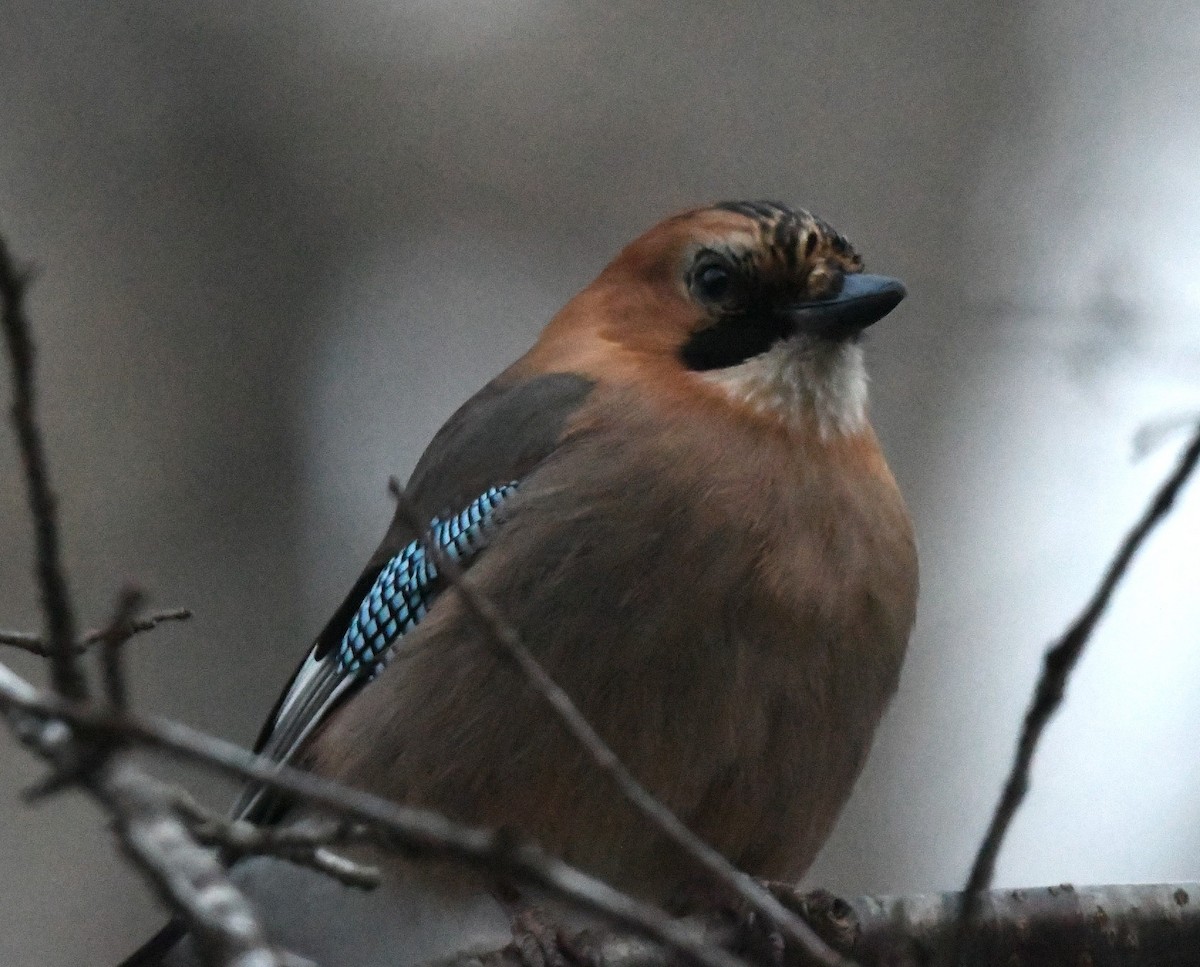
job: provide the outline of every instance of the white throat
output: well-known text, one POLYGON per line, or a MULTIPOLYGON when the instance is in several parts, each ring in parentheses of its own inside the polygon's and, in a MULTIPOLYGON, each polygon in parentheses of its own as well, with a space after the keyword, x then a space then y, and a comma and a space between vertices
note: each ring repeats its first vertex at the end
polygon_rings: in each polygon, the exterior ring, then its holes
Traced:
POLYGON ((865 428, 868 390, 862 347, 858 342, 832 343, 803 336, 796 336, 778 343, 766 352, 737 365, 703 374, 704 378, 724 389, 733 399, 760 411, 777 415, 789 422, 799 422, 810 415, 815 417, 821 436, 850 435, 865 428))

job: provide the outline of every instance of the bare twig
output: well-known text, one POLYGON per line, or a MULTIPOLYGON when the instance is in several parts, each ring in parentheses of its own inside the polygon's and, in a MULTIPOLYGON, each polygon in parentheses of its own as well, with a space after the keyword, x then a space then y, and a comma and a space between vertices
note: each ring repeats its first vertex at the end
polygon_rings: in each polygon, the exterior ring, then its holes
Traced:
POLYGON ((37 574, 42 603, 54 685, 61 694, 76 700, 86 697, 86 683, 76 661, 74 619, 61 560, 55 498, 51 489, 41 436, 35 413, 34 366, 35 352, 24 310, 24 295, 29 276, 17 270, 4 241, 0 237, 0 313, 11 364, 14 397, 12 417, 23 462, 30 506, 35 526, 37 574))
MULTIPOLYGON (((153 630, 162 623, 184 621, 188 620, 194 615, 189 608, 173 608, 155 612, 147 616, 134 617, 130 623, 129 630, 132 636, 153 630)), ((107 629, 98 629, 89 632, 85 635, 79 647, 85 649, 103 640, 107 629)))
MULTIPOLYGON (((58 793, 73 785, 82 786, 95 794, 98 788, 98 781, 114 748, 110 742, 80 742, 73 736, 68 750, 54 761, 50 775, 23 793, 27 802, 33 802, 58 793)), ((102 636, 106 693, 107 700, 117 711, 125 708, 125 684, 120 662, 120 646, 132 635, 130 629, 141 597, 140 592, 128 589, 120 595, 112 621, 102 636)))
POLYGON ((122 848, 170 908, 185 913, 197 950, 205 962, 224 967, 280 967, 292 960, 270 946, 250 905, 237 889, 232 886, 214 852, 196 842, 186 825, 172 812, 173 789, 152 779, 121 757, 113 757, 96 784, 95 794, 113 816, 122 848))
MULTIPOLYGON (((0 630, 0 645, 13 647, 41 657, 48 657, 53 653, 42 636, 24 632, 0 630)), ((153 630, 162 623, 189 620, 193 615, 192 610, 185 608, 175 608, 156 612, 149 615, 133 619, 130 629, 135 635, 153 630)), ((89 631, 73 646, 76 655, 82 655, 98 644, 102 642, 108 629, 102 628, 89 631)))
MULTIPOLYGON (((121 755, 114 753, 120 738, 116 733, 83 735, 58 721, 31 714, 18 702, 5 702, 3 708, 17 736, 52 766, 52 777, 39 790, 44 794, 74 784, 88 792, 111 816, 122 847, 137 869, 193 930, 199 952, 207 962, 222 967, 283 967, 295 960, 275 953, 267 944, 250 907, 227 878, 215 855, 192 840, 183 823, 163 805, 161 786, 121 755)), ((34 404, 34 350, 23 302, 27 279, 15 269, 4 242, 0 237, 0 315, 11 361, 14 389, 13 417, 35 529, 36 568, 56 703, 86 705, 89 691, 75 634, 74 614, 62 561, 55 504, 34 404)), ((132 635, 137 595, 126 591, 109 626, 102 635, 106 688, 111 706, 118 710, 124 705, 125 689, 119 661, 120 645, 132 635)), ((7 682, 28 700, 31 685, 7 682)))
POLYGON ((532 843, 517 841, 505 832, 461 826, 436 813, 397 804, 301 770, 292 768, 177 723, 126 714, 122 715, 88 704, 70 703, 54 695, 36 691, 7 667, 0 663, 0 708, 17 717, 39 721, 60 720, 82 735, 109 742, 122 742, 170 752, 173 756, 240 779, 255 781, 309 802, 330 815, 373 826, 380 832, 380 846, 407 855, 452 859, 474 869, 505 874, 545 889, 549 894, 596 913, 618 925, 677 950, 704 967, 747 967, 742 960, 724 951, 699 943, 665 914, 548 855, 532 843))
POLYGON ((142 591, 132 587, 128 587, 121 592, 113 618, 101 638, 101 655, 107 701, 118 711, 123 711, 127 704, 127 691, 121 657, 121 648, 135 633, 133 625, 136 613, 143 600, 142 591))
POLYGON ((491 601, 465 581, 462 568, 428 538, 425 523, 420 520, 408 496, 396 478, 389 478, 389 489, 409 527, 420 536, 435 565, 460 596, 482 633, 503 656, 512 661, 593 761, 612 781, 625 798, 650 822, 718 880, 732 889, 750 908, 765 917, 818 964, 824 967, 851 967, 847 959, 829 947, 801 918, 784 906, 779 900, 698 836, 634 777, 616 754, 590 724, 564 690, 549 675, 529 651, 514 628, 505 621, 491 601))
MULTIPOLYGON (((209 954, 209 963, 247 967, 281 967, 286 961, 267 947, 244 900, 231 888, 213 854, 192 841, 182 823, 172 815, 162 786, 120 756, 93 762, 87 770, 77 766, 81 750, 93 747, 79 742, 77 733, 60 718, 49 718, 38 710, 41 702, 68 707, 63 699, 38 690, 0 664, 0 706, 21 741, 50 763, 55 775, 73 775, 111 814, 123 849, 164 900, 198 932, 202 952, 209 954)), ((119 735, 101 736, 100 748, 112 748, 119 735)))
POLYGON ((1200 461, 1200 430, 1197 431, 1174 470, 1161 486, 1142 516, 1125 538, 1088 604, 1064 634, 1046 653, 1042 673, 1026 716, 1008 777, 964 889, 962 906, 952 962, 957 962, 978 908, 977 896, 991 884, 997 857, 1008 828, 1028 789, 1030 768, 1042 733, 1063 699, 1068 679, 1111 598, 1145 539, 1170 510, 1178 494, 1200 461))
POLYGON ((318 871, 348 886, 363 889, 373 888, 381 882, 378 868, 356 862, 332 852, 331 848, 362 843, 377 843, 380 837, 374 829, 365 825, 341 822, 328 822, 276 827, 261 827, 244 820, 229 818, 210 811, 178 788, 173 793, 173 810, 186 821, 193 836, 204 845, 220 847, 228 863, 247 856, 270 856, 318 871))
MULTIPOLYGON (((1200 967, 1200 883, 1152 885, 1048 888, 992 891, 983 895, 980 937, 969 962, 983 967, 1057 967, 1098 964, 1121 967, 1200 967)), ((831 944, 862 963, 906 967, 929 963, 929 952, 939 949, 953 932, 962 895, 951 893, 919 896, 870 896, 841 900, 834 898, 813 922, 831 937, 831 944)), ((585 934, 567 938, 567 946, 583 948, 597 967, 673 967, 669 952, 641 940, 612 934, 601 936, 585 934)), ((424 967, 525 967, 518 950, 512 945, 489 953, 462 953, 427 963, 424 967)), ((680 923, 710 943, 725 944, 735 940, 729 923, 699 916, 680 923)))

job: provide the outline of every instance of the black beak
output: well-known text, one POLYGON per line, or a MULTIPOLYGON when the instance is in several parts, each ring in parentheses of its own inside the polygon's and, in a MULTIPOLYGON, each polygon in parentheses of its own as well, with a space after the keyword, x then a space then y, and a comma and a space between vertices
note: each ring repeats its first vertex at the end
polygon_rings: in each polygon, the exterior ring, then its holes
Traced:
POLYGON ((840 293, 830 298, 803 303, 787 308, 784 312, 798 332, 805 332, 833 339, 848 338, 883 318, 897 306, 906 295, 906 289, 899 280, 885 276, 861 274, 846 274, 840 293))

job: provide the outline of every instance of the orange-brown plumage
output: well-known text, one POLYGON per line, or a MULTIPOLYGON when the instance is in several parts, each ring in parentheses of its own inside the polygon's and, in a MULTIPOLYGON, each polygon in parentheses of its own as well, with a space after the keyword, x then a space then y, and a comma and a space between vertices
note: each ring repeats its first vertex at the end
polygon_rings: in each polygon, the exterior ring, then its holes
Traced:
MULTIPOLYGON (((811 215, 769 203, 735 203, 694 210, 668 219, 632 243, 551 321, 534 346, 447 420, 418 463, 407 489, 424 520, 455 513, 486 490, 515 482, 485 547, 470 559, 467 579, 496 605, 536 657, 638 778, 697 833, 752 875, 798 876, 810 865, 848 796, 895 684, 915 614, 917 567, 911 523, 867 418, 860 332, 895 306, 904 292, 894 280, 861 274, 861 260, 841 235, 811 215)), ((260 750, 402 802, 434 808, 459 821, 522 830, 562 857, 644 898, 664 902, 708 888, 693 864, 628 806, 517 672, 491 649, 455 593, 440 593, 421 622, 392 642, 394 656, 373 681, 339 664, 338 642, 415 534, 398 516, 355 587, 321 634, 264 728, 260 750)), ((342 957, 347 938, 369 942, 355 963, 394 963, 392 946, 352 913, 378 920, 388 890, 374 908, 349 900, 314 933, 307 907, 299 922, 309 953, 342 957)), ((287 804, 251 792, 242 814, 255 821, 277 820, 287 804)), ((432 885, 441 904, 450 883, 439 876, 432 885)))
MULTIPOLYGON (((899 303, 904 291, 894 280, 861 274, 862 262, 843 237, 812 215, 771 203, 733 203, 677 214, 634 241, 550 322, 533 348, 452 415, 421 457, 407 487, 424 520, 456 514, 481 494, 510 484, 484 547, 470 552, 467 579, 494 603, 543 666, 638 778, 692 829, 752 875, 797 877, 811 864, 848 796, 897 679, 916 611, 917 567, 911 523, 868 420, 860 332, 899 303)), ((391 663, 348 664, 341 649, 415 535, 398 515, 355 586, 320 635, 266 724, 258 747, 263 753, 460 821, 521 830, 564 858, 643 898, 661 902, 712 892, 693 863, 626 804, 519 674, 491 649, 456 595, 432 588, 428 615, 387 642, 391 663)), ((338 894, 268 864, 238 873, 255 897, 275 910, 272 937, 321 961, 379 965, 428 959, 412 936, 437 919, 464 883, 440 874, 417 882, 406 867, 371 897, 338 894), (411 905, 429 892, 433 906, 411 905)), ((130 959, 126 966, 189 962, 170 928, 130 959)), ((288 803, 248 789, 239 814, 257 823, 287 819, 288 803)), ((470 902, 453 908, 449 921, 464 928, 470 902)))
MULTIPOLYGON (((554 374, 585 379, 591 388, 563 419, 556 447, 540 461, 508 513, 503 533, 469 574, 519 629, 531 649, 636 774, 695 830, 754 875, 801 874, 822 844, 865 758, 871 736, 895 684, 915 611, 916 561, 908 515, 869 424, 834 430, 816 407, 771 408, 743 400, 710 374, 692 371, 680 361, 680 347, 710 320, 684 282, 683 266, 694 250, 717 242, 752 248, 769 283, 808 299, 826 296, 862 264, 844 241, 816 219, 800 218, 795 266, 764 243, 772 224, 734 211, 706 209, 669 219, 633 243, 555 317, 532 350, 494 381, 493 392, 554 374)), ((332 719, 311 748, 312 767, 397 799, 443 810, 458 820, 522 828, 552 850, 640 894, 662 901, 687 886, 696 871, 623 803, 520 679, 479 638, 454 596, 446 596, 381 678, 332 719)))

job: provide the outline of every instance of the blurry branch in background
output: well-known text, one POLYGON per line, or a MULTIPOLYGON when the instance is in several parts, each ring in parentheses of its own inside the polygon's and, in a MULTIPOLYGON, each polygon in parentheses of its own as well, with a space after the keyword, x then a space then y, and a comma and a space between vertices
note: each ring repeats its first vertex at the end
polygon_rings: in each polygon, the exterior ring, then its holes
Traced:
MULTIPOLYGON (((13 631, 0 630, 0 645, 10 646, 43 657, 49 657, 52 652, 44 638, 35 634, 13 631)), ((130 629, 133 634, 139 634, 153 630, 160 624, 167 622, 185 621, 192 617, 192 612, 185 608, 177 608, 157 612, 133 620, 130 629)), ((96 629, 87 633, 73 647, 75 654, 83 654, 104 640, 107 629, 96 629)))
POLYGON ((46 642, 55 690, 67 697, 81 699, 86 697, 86 688, 75 654, 74 618, 61 564, 55 498, 50 486, 40 431, 35 414, 34 379, 34 350, 24 306, 24 296, 30 275, 17 270, 4 243, 0 239, 0 294, 5 342, 10 359, 13 384, 12 420, 23 464, 36 539, 36 571, 46 629, 46 642))
MULTIPOLYGON (((328 841, 315 834, 308 842, 317 847, 366 842, 410 859, 450 859, 474 869, 505 874, 522 883, 527 883, 679 952, 705 967, 747 967, 745 962, 716 947, 700 942, 665 914, 544 853, 536 845, 516 839, 508 832, 461 826, 434 812, 399 805, 295 768, 285 766, 178 723, 126 714, 118 716, 103 708, 66 702, 56 696, 38 692, 0 663, 0 707, 33 716, 79 736, 81 741, 117 742, 165 752, 182 761, 246 781, 254 781, 319 807, 324 814, 350 821, 348 825, 331 825, 328 841)), ((209 813, 202 811, 198 837, 225 846, 227 841, 209 823, 209 813)), ((261 851, 248 842, 238 843, 237 834, 227 844, 247 855, 260 852, 270 855, 284 855, 272 847, 261 851)))
MULTIPOLYGON (((180 724, 139 716, 127 708, 122 649, 133 635, 190 615, 183 608, 138 618, 142 595, 132 588, 123 591, 107 627, 77 639, 59 541, 55 507, 34 408, 33 351, 23 304, 25 285, 0 238, 0 297, 13 374, 14 418, 37 539, 37 577, 46 629, 44 636, 0 631, 0 642, 50 659, 53 691, 40 691, 0 663, 0 711, 18 738, 51 766, 50 776, 30 793, 40 797, 74 787, 88 793, 110 815, 123 851, 159 896, 188 925, 205 964, 245 967, 282 967, 302 962, 271 947, 250 906, 225 875, 224 863, 246 855, 268 855, 309 867, 348 885, 369 888, 378 871, 332 853, 338 847, 366 844, 413 859, 450 859, 477 870, 501 873, 594 913, 634 935, 589 931, 572 945, 601 967, 674 967, 682 957, 705 967, 747 967, 731 950, 752 946, 772 963, 848 967, 850 956, 865 964, 925 964, 952 947, 979 963, 1200 963, 1200 907, 1191 901, 1196 885, 985 892, 1005 830, 1024 793, 1038 737, 1062 699, 1067 677, 1142 541, 1167 512, 1200 457, 1200 432, 1136 528, 1130 533, 1087 609, 1049 653, 1008 783, 964 894, 843 901, 819 890, 808 894, 791 885, 756 883, 696 837, 633 777, 489 603, 462 581, 460 570, 434 547, 427 548, 492 645, 513 662, 624 797, 741 899, 763 937, 747 937, 746 926, 718 916, 675 920, 501 831, 464 827, 432 812, 405 807, 275 762, 180 724), (267 786, 318 807, 325 818, 312 826, 276 830, 220 817, 177 788, 151 777, 128 758, 130 749, 151 748, 207 769, 267 786), (93 645, 101 649, 100 699, 79 658, 93 645), (777 928, 793 944, 775 948, 764 923, 777 928)), ((512 945, 497 953, 447 958, 440 967, 508 967, 523 963, 522 948, 512 945)), ((402 511, 412 510, 398 485, 392 481, 402 511)))
POLYGON ((957 963, 964 945, 968 943, 973 921, 978 911, 980 893, 991 884, 997 858, 1009 826, 1028 790, 1030 771, 1039 742, 1049 721, 1062 703, 1069 677, 1136 554, 1155 527, 1167 516, 1177 497, 1200 461, 1200 428, 1197 429, 1174 470, 1162 484, 1144 513, 1126 536, 1085 608, 1067 630, 1045 654, 1043 670, 1025 718, 1010 771, 967 880, 951 963, 957 963))
MULTIPOLYGON (((198 947, 214 963, 253 967, 272 967, 289 963, 270 949, 250 907, 229 883, 214 853, 198 845, 164 799, 161 786, 129 761, 123 753, 125 741, 115 734, 83 736, 57 719, 32 713, 40 693, 6 668, 0 665, 0 704, 16 736, 51 767, 50 775, 33 792, 42 796, 72 787, 85 791, 110 814, 123 852, 162 899, 193 926, 198 947)), ((17 270, 4 241, 0 238, 0 318, 11 365, 14 401, 12 419, 18 442, 36 538, 36 573, 46 631, 45 639, 57 701, 74 706, 88 704, 89 690, 74 630, 74 615, 62 562, 56 508, 35 409, 34 350, 23 302, 28 277, 17 270)), ((140 595, 131 589, 121 595, 113 621, 99 637, 104 647, 105 705, 118 713, 124 701, 124 680, 120 670, 120 649, 132 634, 140 595)))

